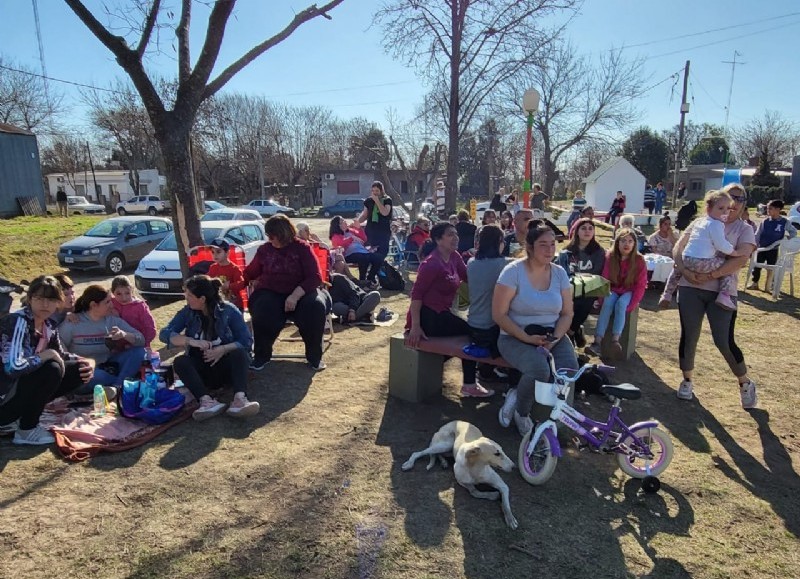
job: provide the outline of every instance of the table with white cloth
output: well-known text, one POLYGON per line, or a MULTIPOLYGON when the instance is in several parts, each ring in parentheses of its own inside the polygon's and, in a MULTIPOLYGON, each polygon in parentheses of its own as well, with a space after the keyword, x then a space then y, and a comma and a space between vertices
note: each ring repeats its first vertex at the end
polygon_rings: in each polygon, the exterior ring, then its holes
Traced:
POLYGON ((656 254, 647 254, 643 256, 647 266, 648 272, 651 272, 650 281, 665 283, 667 280, 674 266, 674 260, 669 257, 656 254))

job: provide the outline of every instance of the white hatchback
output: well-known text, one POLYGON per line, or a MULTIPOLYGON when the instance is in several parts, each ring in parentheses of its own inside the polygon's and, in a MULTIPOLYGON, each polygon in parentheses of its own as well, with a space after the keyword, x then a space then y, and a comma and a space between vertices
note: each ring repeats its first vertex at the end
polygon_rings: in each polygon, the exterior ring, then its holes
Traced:
MULTIPOLYGON (((155 296, 183 296, 183 279, 181 273, 176 239, 174 232, 165 238, 147 255, 141 260, 134 274, 136 288, 141 294, 155 296)), ((239 246, 245 251, 245 263, 249 264, 258 249, 266 240, 263 222, 255 221, 208 221, 200 223, 204 243, 208 244, 215 238, 222 237, 231 243, 239 246)))

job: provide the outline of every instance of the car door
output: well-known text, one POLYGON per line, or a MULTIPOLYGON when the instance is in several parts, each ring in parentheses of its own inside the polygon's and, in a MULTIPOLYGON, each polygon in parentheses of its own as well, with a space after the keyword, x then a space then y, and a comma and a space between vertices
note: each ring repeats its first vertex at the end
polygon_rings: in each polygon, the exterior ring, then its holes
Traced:
POLYGON ((128 228, 125 235, 125 242, 123 252, 127 263, 137 263, 155 246, 151 241, 147 221, 137 221, 128 228))
POLYGON ((137 196, 131 199, 129 212, 134 213, 141 213, 145 212, 146 208, 146 197, 137 196))

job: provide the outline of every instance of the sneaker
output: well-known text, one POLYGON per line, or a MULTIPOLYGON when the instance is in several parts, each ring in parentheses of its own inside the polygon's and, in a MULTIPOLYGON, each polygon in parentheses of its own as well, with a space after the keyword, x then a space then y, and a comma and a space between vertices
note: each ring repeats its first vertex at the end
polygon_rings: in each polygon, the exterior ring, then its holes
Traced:
POLYGON ((742 407, 745 409, 751 409, 756 407, 758 399, 756 389, 756 384, 751 380, 748 381, 740 385, 740 395, 742 407))
POLYGON ((677 398, 683 400, 692 400, 693 396, 693 383, 688 380, 683 380, 680 384, 677 393, 677 398))
POLYGON ((266 365, 270 363, 269 359, 261 357, 255 357, 251 363, 249 367, 250 369, 255 371, 259 371, 263 370, 266 365))
POLYGON ((577 347, 581 348, 585 347, 587 343, 583 331, 582 327, 573 333, 573 338, 574 342, 577 347))
POLYGON ((327 368, 327 366, 321 359, 317 365, 310 364, 309 362, 309 366, 314 370, 317 371, 321 371, 327 368))
POLYGON ((226 411, 226 415, 238 418, 252 416, 258 414, 260 410, 260 404, 255 401, 249 401, 243 392, 236 393, 232 402, 226 411))
POLYGON ((518 412, 514 411, 514 421, 520 435, 524 437, 527 433, 533 429, 533 422, 531 418, 527 415, 521 416, 518 412))
POLYGON ((584 348, 584 352, 589 355, 600 357, 601 355, 601 345, 599 342, 595 342, 588 346, 584 348))
POLYGON ((658 304, 658 308, 663 310, 665 309, 669 309, 671 306, 671 300, 663 297, 659 300, 658 304))
POLYGON ((222 413, 225 409, 226 405, 220 402, 208 395, 205 395, 200 398, 200 407, 193 412, 193 419, 199 422, 207 420, 222 413))
POLYGON ((746 286, 746 289, 749 290, 758 290, 759 288, 759 284, 756 282, 752 282, 746 286))
POLYGON ((39 424, 35 427, 27 430, 18 429, 14 435, 12 443, 19 445, 46 445, 53 444, 55 440, 54 436, 46 429, 39 424))
POLYGON ((505 428, 509 427, 516 407, 517 395, 517 388, 510 388, 505 395, 505 400, 499 411, 498 416, 499 423, 505 428))
POLYGON ((493 389, 488 389, 477 382, 473 384, 463 384, 461 390, 461 397, 467 398, 471 397, 484 398, 493 396, 495 392, 493 389))
POLYGON ((723 309, 730 311, 735 311, 737 308, 735 301, 735 298, 727 294, 719 293, 715 301, 716 304, 723 309))
POLYGON ((0 425, 0 436, 6 436, 13 435, 19 428, 19 422, 20 421, 16 420, 8 424, 0 425))

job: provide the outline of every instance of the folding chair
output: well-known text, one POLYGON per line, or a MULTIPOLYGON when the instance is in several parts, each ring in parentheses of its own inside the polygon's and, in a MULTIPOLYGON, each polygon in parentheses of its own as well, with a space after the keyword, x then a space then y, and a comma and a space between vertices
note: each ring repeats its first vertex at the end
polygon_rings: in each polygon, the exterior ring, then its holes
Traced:
MULTIPOLYGON (((205 274, 209 271, 210 266, 213 262, 213 255, 209 246, 200 246, 198 247, 190 248, 188 258, 189 270, 192 275, 205 274)), ((228 258, 230 262, 236 265, 244 272, 246 264, 246 256, 244 251, 240 246, 230 243, 230 247, 228 253, 228 258)), ((243 288, 240 292, 240 297, 245 311, 247 310, 248 302, 248 293, 247 288, 243 288)))
POLYGON ((793 282, 794 264, 796 258, 800 252, 800 237, 796 237, 791 239, 783 239, 765 248, 759 248, 755 250, 751 256, 747 274, 746 283, 751 279, 752 273, 755 268, 759 268, 767 270, 769 277, 772 277, 772 297, 778 300, 785 273, 789 273, 790 289, 791 295, 794 296, 794 286, 793 282), (764 263, 759 263, 756 261, 758 253, 768 251, 778 247, 778 257, 776 263, 772 265, 764 263))

